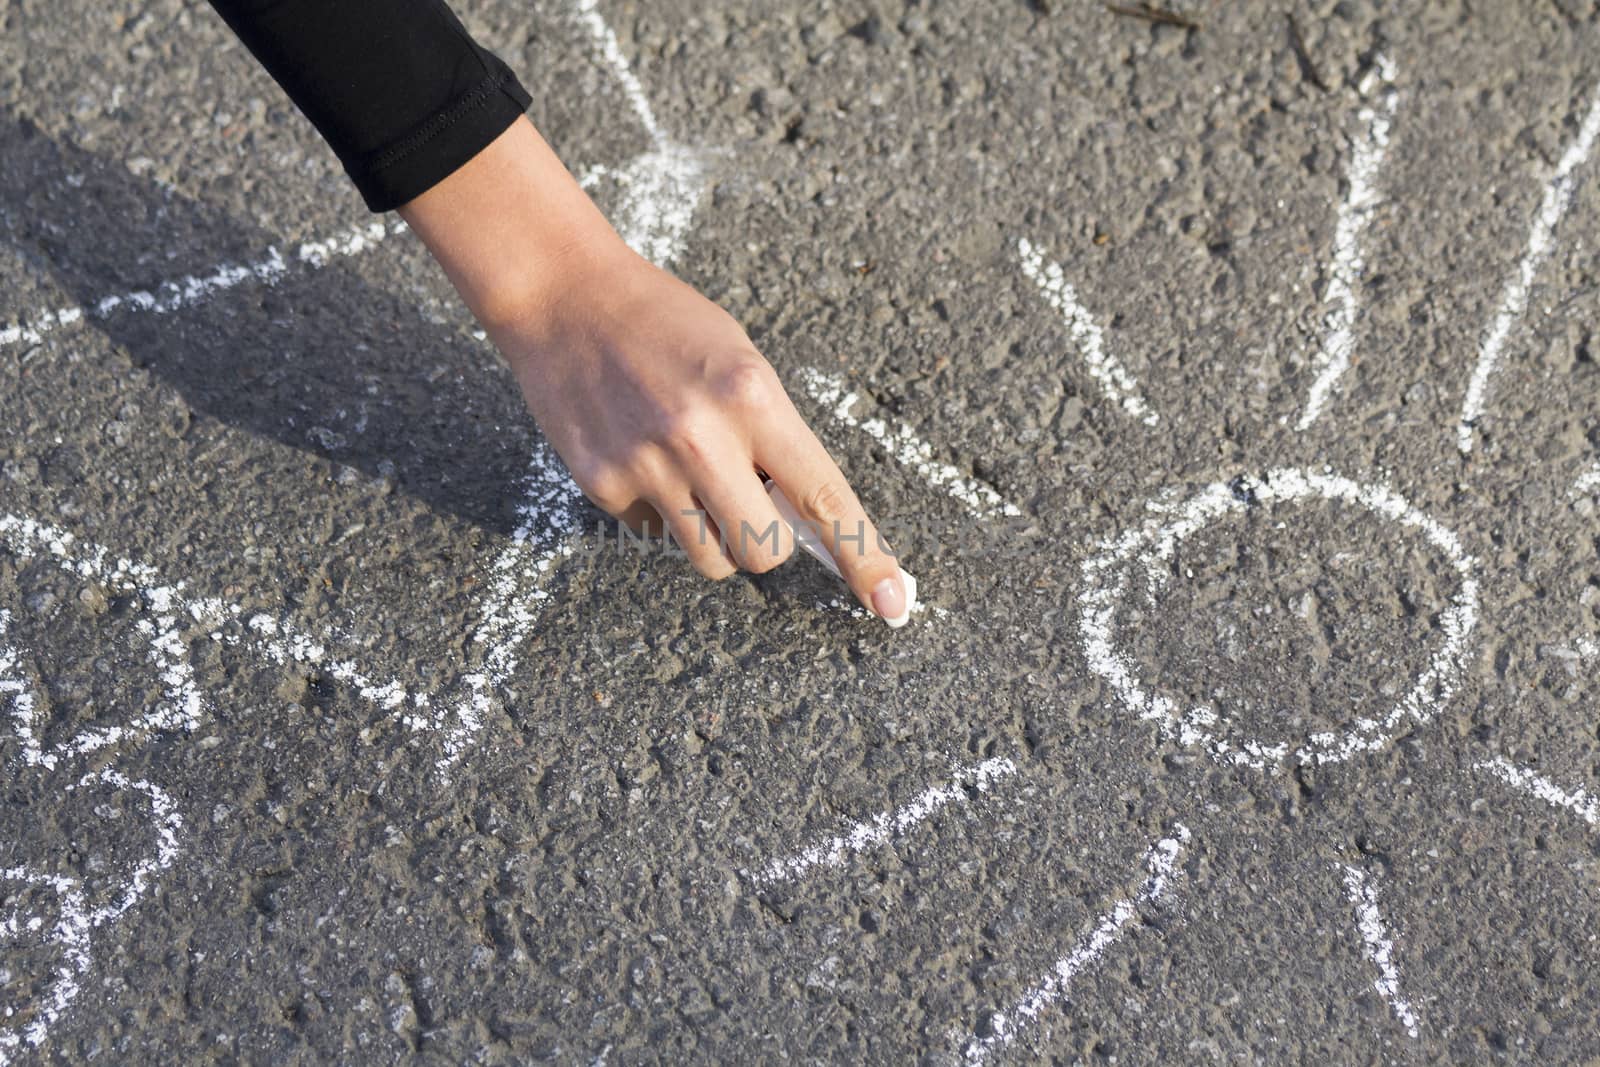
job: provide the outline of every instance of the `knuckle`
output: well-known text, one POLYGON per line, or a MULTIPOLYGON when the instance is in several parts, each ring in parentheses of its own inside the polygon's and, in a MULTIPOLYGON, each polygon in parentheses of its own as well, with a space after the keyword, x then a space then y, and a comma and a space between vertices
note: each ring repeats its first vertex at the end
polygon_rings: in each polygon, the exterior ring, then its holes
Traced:
POLYGON ((749 355, 734 362, 722 372, 716 388, 719 399, 730 408, 746 411, 760 411, 766 409, 773 400, 778 387, 775 373, 768 362, 756 355, 749 355))
POLYGON ((806 514, 816 520, 825 524, 845 519, 849 513, 854 503, 853 495, 848 487, 840 482, 825 482, 808 491, 802 505, 806 514))
POLYGON ((635 495, 631 490, 630 480, 620 468, 606 466, 591 469, 575 476, 575 480, 586 496, 605 512, 614 513, 625 509, 635 495))
POLYGON ((711 455, 711 436, 708 421, 695 412, 685 412, 670 416, 662 420, 659 431, 660 442, 667 452, 677 459, 697 466, 702 465, 711 455))
POLYGON ((764 527, 759 527, 746 520, 741 521, 737 535, 733 538, 730 547, 743 568, 753 573, 765 573, 782 564, 789 556, 792 550, 792 541, 782 535, 780 521, 774 519, 764 527))

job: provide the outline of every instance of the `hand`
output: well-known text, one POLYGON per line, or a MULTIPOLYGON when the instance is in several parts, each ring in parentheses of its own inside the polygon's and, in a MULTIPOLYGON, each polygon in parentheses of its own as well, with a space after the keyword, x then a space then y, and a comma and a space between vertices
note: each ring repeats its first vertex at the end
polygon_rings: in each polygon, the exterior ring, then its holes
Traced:
POLYGON ((762 485, 761 472, 777 482, 837 561, 844 578, 864 605, 886 620, 903 621, 909 607, 896 558, 888 551, 840 470, 798 413, 771 367, 733 319, 690 287, 628 250, 526 120, 520 120, 471 162, 404 208, 401 214, 428 245, 512 367, 531 412, 581 488, 596 505, 636 529, 668 529, 698 570, 716 580, 742 569, 766 572, 792 554, 793 540, 762 485))

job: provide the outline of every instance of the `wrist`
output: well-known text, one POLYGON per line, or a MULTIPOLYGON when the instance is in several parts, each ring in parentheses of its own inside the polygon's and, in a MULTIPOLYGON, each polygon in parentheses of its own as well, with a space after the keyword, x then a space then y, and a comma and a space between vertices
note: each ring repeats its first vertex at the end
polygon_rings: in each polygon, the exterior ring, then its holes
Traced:
POLYGON ((406 223, 424 242, 483 327, 490 332, 524 328, 538 321, 599 272, 633 254, 527 120, 521 118, 463 167, 399 210, 406 223))
POLYGON ((590 296, 637 257, 608 224, 597 228, 579 228, 540 240, 520 240, 512 233, 496 267, 468 292, 458 285, 458 290, 482 327, 492 336, 514 332, 525 339, 551 331, 562 308, 590 296))

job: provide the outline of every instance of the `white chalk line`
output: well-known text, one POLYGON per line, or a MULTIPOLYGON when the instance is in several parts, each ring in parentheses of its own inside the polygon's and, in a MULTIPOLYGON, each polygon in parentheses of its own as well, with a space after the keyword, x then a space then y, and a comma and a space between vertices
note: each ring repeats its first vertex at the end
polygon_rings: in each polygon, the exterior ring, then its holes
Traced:
POLYGON ((1576 136, 1562 156, 1544 193, 1540 208, 1532 224, 1525 252, 1504 290, 1496 316, 1480 347, 1479 358, 1469 381, 1457 429, 1457 447, 1464 455, 1473 448, 1475 427, 1485 410, 1490 382, 1512 330, 1525 314, 1534 278, 1552 251, 1554 232, 1569 208, 1576 188, 1575 171, 1587 161, 1600 134, 1600 88, 1596 89, 1594 98, 1576 136))
MULTIPOLYGON (((245 264, 222 263, 202 275, 191 275, 158 283, 153 289, 131 290, 108 295, 89 305, 68 305, 39 311, 15 325, 0 330, 0 349, 18 344, 37 345, 45 335, 65 327, 110 318, 113 314, 136 313, 166 314, 203 303, 218 294, 246 284, 275 285, 287 275, 290 263, 276 246, 270 246, 255 260, 245 264)), ((308 269, 318 269, 338 258, 359 256, 387 238, 407 231, 403 223, 386 224, 378 221, 351 227, 327 238, 301 244, 294 254, 294 262, 308 269)))
POLYGON ((974 1035, 966 1040, 963 1055, 968 1064, 982 1064, 993 1054, 1008 1047, 1051 1006, 1068 999, 1074 982, 1087 968, 1098 963, 1109 948, 1121 938, 1137 915, 1139 907, 1153 903, 1165 893, 1176 872, 1177 859, 1190 840, 1190 831, 1181 823, 1174 823, 1171 836, 1157 841, 1146 856, 1148 875, 1138 894, 1118 901, 1098 919, 1092 930, 1005 1011, 995 1013, 990 1020, 991 1034, 981 1037, 974 1035))
POLYGON ((1355 910, 1358 930, 1368 957, 1379 973, 1373 986, 1390 1006, 1395 1016, 1413 1039, 1419 1037, 1419 1021, 1408 1001, 1401 996, 1398 970, 1394 960, 1394 944, 1377 905, 1377 892, 1368 875, 1358 868, 1346 865, 1337 865, 1342 872, 1348 898, 1355 910))
POLYGON ((896 461, 912 470, 928 484, 955 499, 975 518, 1014 517, 1022 514, 1019 508, 1007 501, 991 487, 934 458, 932 446, 920 439, 909 425, 876 417, 861 419, 852 412, 860 397, 838 376, 812 368, 800 370, 801 385, 812 399, 827 409, 836 420, 847 427, 861 431, 884 446, 896 461))
POLYGON ((459 728, 446 735, 441 769, 458 760, 492 707, 494 690, 511 682, 518 667, 520 652, 552 597, 543 585, 557 565, 574 553, 573 541, 582 524, 582 493, 548 445, 540 445, 524 482, 524 498, 518 506, 519 523, 491 566, 486 592, 479 606, 479 623, 473 635, 474 644, 487 645, 482 670, 466 675, 467 695, 455 711, 459 728))
MULTIPOLYGON (((464 677, 468 692, 455 714, 460 728, 446 735, 442 767, 457 760, 491 708, 494 690, 510 684, 518 667, 520 651, 552 598, 543 585, 557 566, 572 555, 582 522, 583 494, 552 449, 541 442, 532 458, 512 538, 492 562, 473 643, 488 646, 482 669, 464 677)), ((577 0, 572 9, 589 33, 602 60, 621 85, 632 110, 652 142, 652 148, 621 167, 593 166, 584 172, 579 183, 588 191, 605 180, 615 183, 622 195, 612 212, 612 222, 626 243, 637 253, 665 269, 682 251, 706 187, 700 154, 671 140, 657 121, 649 99, 595 0, 577 0)))
POLYGON ((1445 639, 1411 689, 1381 719, 1359 718, 1343 733, 1317 732, 1293 752, 1298 764, 1338 763, 1383 748, 1407 722, 1424 723, 1453 696, 1469 635, 1478 617, 1476 562, 1464 550, 1455 534, 1383 485, 1357 483, 1339 475, 1278 468, 1261 479, 1213 484, 1179 505, 1163 508, 1155 518, 1101 544, 1101 552, 1083 564, 1080 630, 1083 652, 1091 670, 1105 680, 1123 703, 1142 720, 1155 723, 1165 738, 1186 746, 1200 746, 1221 762, 1261 769, 1289 757, 1289 745, 1268 743, 1215 730, 1220 718, 1207 704, 1182 711, 1170 698, 1145 690, 1134 662, 1116 643, 1114 618, 1118 605, 1128 591, 1130 572, 1143 571, 1146 591, 1152 598, 1161 591, 1179 543, 1227 514, 1244 512, 1250 505, 1325 500, 1361 507, 1377 517, 1421 534, 1459 576, 1461 586, 1440 618, 1445 639))
POLYGON ((1517 766, 1501 756, 1473 764, 1474 769, 1491 775, 1512 788, 1552 806, 1575 815, 1592 827, 1600 827, 1600 800, 1581 788, 1563 789, 1550 780, 1529 769, 1517 766))
POLYGON ((705 182, 704 153, 670 139, 656 118, 648 96, 622 50, 614 31, 599 11, 596 0, 577 0, 573 9, 591 37, 598 54, 621 85, 632 110, 652 142, 652 149, 621 167, 592 166, 582 173, 579 183, 588 191, 606 180, 617 184, 626 198, 614 208, 612 222, 627 244, 646 258, 663 267, 681 253, 705 182))
POLYGON ((880 847, 901 836, 953 803, 970 800, 969 789, 985 794, 998 781, 1016 774, 1014 762, 1007 757, 992 757, 979 763, 958 768, 947 782, 927 788, 903 806, 849 824, 842 833, 820 840, 790 855, 771 860, 760 872, 746 873, 747 879, 759 886, 769 886, 793 881, 819 867, 837 867, 853 854, 880 847))
POLYGON ((591 36, 602 58, 618 80, 636 116, 654 142, 660 144, 667 140, 656 118, 648 96, 629 63, 612 28, 599 10, 597 0, 577 0, 573 5, 574 12, 591 36))
POLYGON ((1129 415, 1147 426, 1155 426, 1160 421, 1145 399, 1137 381, 1121 362, 1107 351, 1102 330, 1091 314, 1081 304, 1074 288, 1067 280, 1060 263, 1045 260, 1041 251, 1027 238, 1018 240, 1017 247, 1024 274, 1035 283, 1050 306, 1063 318, 1091 376, 1108 396, 1129 415))
POLYGON ((1597 463, 1576 479, 1570 491, 1571 496, 1576 497, 1600 493, 1600 463, 1597 463))
MULTIPOLYGON (((135 627, 150 642, 150 657, 163 684, 163 699, 151 710, 126 725, 87 730, 48 751, 43 748, 34 729, 32 696, 18 702, 13 710, 26 764, 51 768, 59 761, 166 730, 192 731, 200 725, 208 708, 199 691, 178 624, 184 610, 180 586, 162 584, 151 569, 127 560, 109 561, 109 553, 95 546, 81 546, 85 549, 74 555, 75 539, 64 531, 10 514, 0 514, 0 545, 27 559, 46 554, 67 571, 138 597, 144 612, 135 627)), ((0 669, 15 670, 15 651, 0 652, 0 669)), ((3 613, 0 618, 9 626, 9 613, 3 613)))
POLYGON ((1363 97, 1370 97, 1374 74, 1382 83, 1382 99, 1377 107, 1363 107, 1358 116, 1365 126, 1353 147, 1346 174, 1347 192, 1338 212, 1333 243, 1333 259, 1324 303, 1328 308, 1322 347, 1315 361, 1316 372, 1297 430, 1305 431, 1323 411, 1338 380, 1348 371, 1354 346, 1354 328, 1359 309, 1359 284, 1364 265, 1362 245, 1372 208, 1377 201, 1377 180, 1387 154, 1391 124, 1398 106, 1399 94, 1395 87, 1395 66, 1380 52, 1359 87, 1363 97))

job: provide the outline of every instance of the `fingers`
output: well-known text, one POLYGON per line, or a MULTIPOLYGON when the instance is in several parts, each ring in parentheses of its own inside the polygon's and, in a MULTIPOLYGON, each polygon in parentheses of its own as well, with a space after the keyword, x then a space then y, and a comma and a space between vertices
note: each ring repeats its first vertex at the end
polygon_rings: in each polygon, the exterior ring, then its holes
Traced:
POLYGON ((788 497, 800 519, 810 525, 839 568, 840 573, 862 604, 894 626, 903 625, 909 616, 912 598, 897 560, 882 540, 841 471, 790 403, 787 411, 769 421, 767 431, 757 438, 756 460, 788 497))
POLYGON ((648 500, 636 499, 630 505, 613 513, 616 519, 631 530, 637 536, 656 538, 662 537, 666 529, 660 514, 648 500))
POLYGON ((635 498, 625 506, 602 507, 636 535, 659 540, 668 531, 674 544, 700 572, 716 580, 741 569, 764 574, 787 560, 795 547, 792 535, 764 490, 761 480, 748 460, 747 449, 729 453, 743 458, 734 465, 740 473, 721 479, 703 471, 697 487, 691 492, 685 480, 674 479, 672 488, 635 498))
POLYGON ((726 550, 718 527, 705 508, 686 493, 674 496, 670 501, 651 501, 665 521, 673 542, 683 551, 691 564, 705 576, 717 582, 737 572, 738 564, 726 550))
POLYGON ((752 466, 745 463, 739 473, 727 478, 704 478, 696 488, 696 496, 706 507, 723 537, 724 546, 741 569, 756 573, 767 572, 785 562, 793 553, 794 541, 786 523, 781 518, 752 466))
POLYGON ((727 577, 737 569, 732 560, 720 547, 718 527, 696 503, 690 495, 685 492, 672 494, 673 505, 658 504, 652 499, 638 498, 629 505, 612 512, 613 516, 636 536, 657 541, 670 533, 673 545, 682 550, 692 565, 704 575, 717 581, 727 577))

